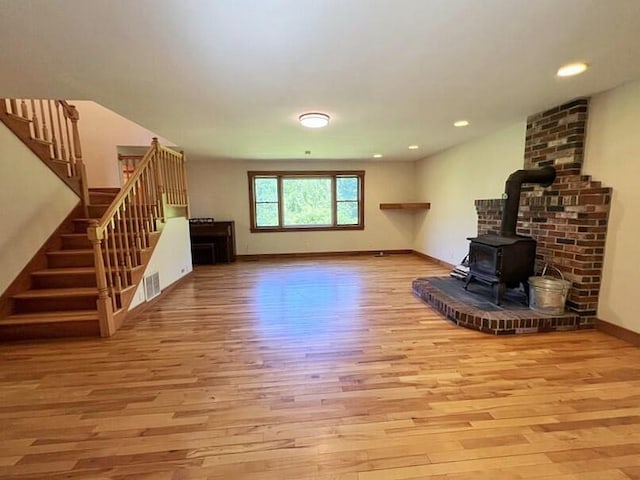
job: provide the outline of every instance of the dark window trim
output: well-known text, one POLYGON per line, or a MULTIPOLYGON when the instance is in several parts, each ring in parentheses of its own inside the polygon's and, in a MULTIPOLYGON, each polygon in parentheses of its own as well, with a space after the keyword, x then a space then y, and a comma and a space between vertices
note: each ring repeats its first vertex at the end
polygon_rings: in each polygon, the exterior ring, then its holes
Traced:
POLYGON ((250 229, 251 233, 282 232, 323 231, 339 231, 360 230, 364 230, 364 183, 365 171, 361 170, 334 170, 320 171, 314 170, 312 171, 248 171, 250 224, 250 229), (328 177, 332 178, 332 194, 333 198, 332 207, 332 214, 335 223, 337 220, 337 206, 338 202, 336 192, 336 178, 342 176, 357 176, 359 179, 358 211, 359 215, 359 223, 355 225, 307 226, 283 227, 283 216, 282 179, 288 177, 328 177), (254 180, 255 177, 276 177, 278 180, 278 216, 280 225, 272 227, 256 227, 255 213, 254 180))

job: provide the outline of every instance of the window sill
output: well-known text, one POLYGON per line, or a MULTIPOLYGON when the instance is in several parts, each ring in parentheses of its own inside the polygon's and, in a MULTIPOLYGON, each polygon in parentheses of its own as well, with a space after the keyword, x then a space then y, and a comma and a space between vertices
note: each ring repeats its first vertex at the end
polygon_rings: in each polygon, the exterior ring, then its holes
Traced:
POLYGON ((293 232, 306 232, 313 231, 311 232, 324 231, 341 231, 360 230, 364 230, 364 225, 354 225, 352 226, 322 226, 318 227, 314 226, 306 227, 283 227, 285 228, 277 227, 274 228, 264 227, 259 228, 255 227, 250 227, 250 233, 270 233, 293 232))

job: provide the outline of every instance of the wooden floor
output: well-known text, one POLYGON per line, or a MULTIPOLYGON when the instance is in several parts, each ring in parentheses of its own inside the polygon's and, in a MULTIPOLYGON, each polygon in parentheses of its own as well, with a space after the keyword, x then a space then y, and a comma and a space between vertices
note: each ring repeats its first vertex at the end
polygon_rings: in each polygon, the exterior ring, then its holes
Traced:
POLYGON ((497 337, 455 327, 411 294, 412 278, 444 272, 442 268, 410 255, 385 257, 352 257, 242 263, 201 268, 158 303, 108 340, 51 341, 0 345, 0 479, 56 479, 181 480, 191 479, 364 480, 428 479, 448 480, 553 479, 607 480, 640 479, 640 350, 595 331, 542 334, 533 336, 497 337))

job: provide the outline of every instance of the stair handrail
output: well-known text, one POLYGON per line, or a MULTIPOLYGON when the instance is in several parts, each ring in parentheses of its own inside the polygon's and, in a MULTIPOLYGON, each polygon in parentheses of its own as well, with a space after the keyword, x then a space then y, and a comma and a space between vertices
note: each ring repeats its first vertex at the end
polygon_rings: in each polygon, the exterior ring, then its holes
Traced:
POLYGON ((132 270, 143 265, 142 251, 150 246, 150 234, 158 231, 165 219, 169 208, 183 207, 188 216, 188 203, 184 152, 178 152, 159 144, 158 139, 154 138, 150 147, 133 173, 100 219, 92 221, 88 228, 88 235, 93 245, 98 291, 98 310, 102 336, 109 336, 115 331, 114 312, 126 306, 122 300, 122 292, 130 287, 135 286, 132 277, 132 270))

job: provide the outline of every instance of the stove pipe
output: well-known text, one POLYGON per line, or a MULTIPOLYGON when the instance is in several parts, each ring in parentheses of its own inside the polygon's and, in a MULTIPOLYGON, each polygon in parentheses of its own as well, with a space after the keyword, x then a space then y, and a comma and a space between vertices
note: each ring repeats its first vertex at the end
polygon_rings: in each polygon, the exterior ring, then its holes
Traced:
POLYGON ((518 170, 511 174, 508 178, 505 184, 505 193, 503 196, 506 200, 503 212, 501 230, 501 235, 507 237, 516 237, 517 220, 520 200, 521 189, 522 183, 535 183, 540 184, 545 187, 549 186, 554 182, 556 175, 555 167, 547 166, 540 169, 518 170))

